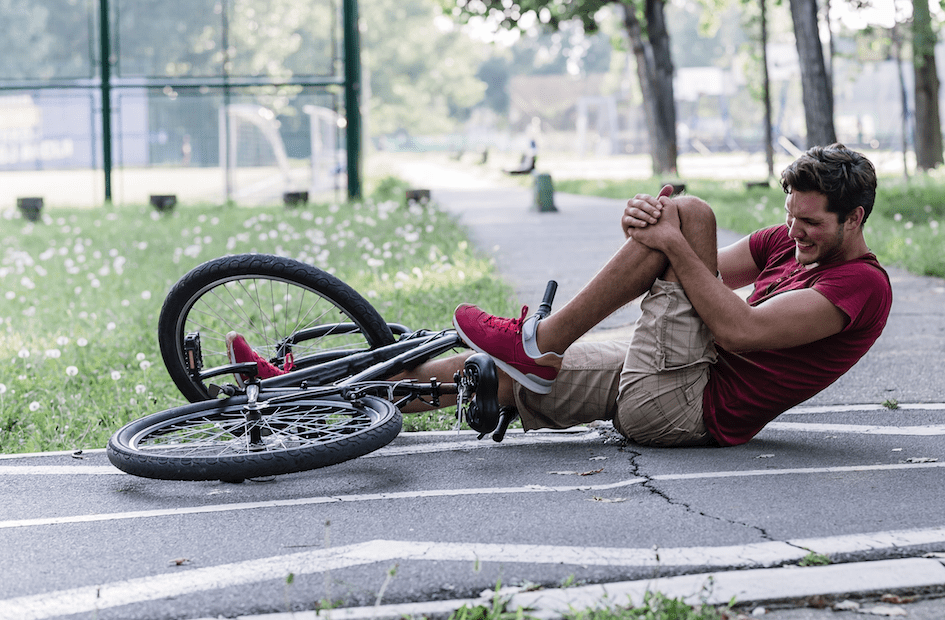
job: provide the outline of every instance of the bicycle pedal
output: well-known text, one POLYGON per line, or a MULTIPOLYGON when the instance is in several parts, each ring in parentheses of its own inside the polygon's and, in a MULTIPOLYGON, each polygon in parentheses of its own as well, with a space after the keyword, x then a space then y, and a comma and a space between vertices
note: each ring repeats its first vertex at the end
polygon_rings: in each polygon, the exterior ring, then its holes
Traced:
POLYGON ((199 332, 192 332, 185 335, 183 345, 184 359, 186 368, 191 377, 199 379, 200 373, 203 367, 202 350, 199 332))
POLYGON ((498 376, 494 362, 488 355, 477 353, 468 358, 464 364, 463 370, 459 379, 460 389, 465 395, 474 394, 469 400, 461 405, 460 415, 472 429, 480 433, 480 438, 495 431, 499 421, 498 386, 498 376))

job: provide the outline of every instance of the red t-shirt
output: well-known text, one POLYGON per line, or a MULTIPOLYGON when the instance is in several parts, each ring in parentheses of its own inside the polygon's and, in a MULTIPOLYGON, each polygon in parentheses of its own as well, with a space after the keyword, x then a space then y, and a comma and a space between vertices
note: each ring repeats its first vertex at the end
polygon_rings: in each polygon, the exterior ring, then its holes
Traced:
POLYGON ((865 354, 882 332, 892 304, 892 291, 888 276, 872 253, 841 263, 830 263, 806 269, 795 260, 795 243, 788 237, 786 225, 782 225, 755 232, 750 239, 750 250, 756 264, 762 271, 747 302, 754 307, 777 293, 813 287, 846 314, 849 320, 845 328, 837 334, 806 345, 783 349, 754 351, 736 354, 718 347, 718 362, 712 367, 710 379, 703 395, 704 417, 707 428, 721 446, 731 446, 747 442, 779 414, 823 390, 847 371, 865 354))

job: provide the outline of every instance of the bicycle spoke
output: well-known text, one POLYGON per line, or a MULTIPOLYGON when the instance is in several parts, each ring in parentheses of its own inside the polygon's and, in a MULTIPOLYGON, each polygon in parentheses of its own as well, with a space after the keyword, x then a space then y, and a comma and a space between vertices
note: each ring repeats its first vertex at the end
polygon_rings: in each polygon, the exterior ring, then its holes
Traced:
POLYGON ((137 446, 142 452, 154 451, 173 456, 217 456, 290 449, 329 442, 368 428, 372 423, 370 417, 355 409, 334 403, 317 406, 313 403, 297 402, 288 405, 263 406, 262 419, 255 423, 261 428, 262 443, 250 445, 249 424, 241 411, 217 413, 185 420, 181 423, 168 425, 153 434, 146 434, 138 439, 137 446))

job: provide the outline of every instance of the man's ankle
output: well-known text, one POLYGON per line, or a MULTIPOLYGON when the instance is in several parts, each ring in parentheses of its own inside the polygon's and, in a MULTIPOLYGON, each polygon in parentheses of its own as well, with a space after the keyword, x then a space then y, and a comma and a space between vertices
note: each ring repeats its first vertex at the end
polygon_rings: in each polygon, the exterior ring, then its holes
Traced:
MULTIPOLYGON (((533 358, 537 364, 544 366, 548 366, 560 369, 563 356, 563 352, 567 347, 562 347, 562 352, 558 352, 552 338, 548 337, 552 330, 550 325, 545 324, 544 320, 537 322, 534 341, 537 350, 538 356, 533 358)), ((533 349, 532 353, 536 353, 533 349)))

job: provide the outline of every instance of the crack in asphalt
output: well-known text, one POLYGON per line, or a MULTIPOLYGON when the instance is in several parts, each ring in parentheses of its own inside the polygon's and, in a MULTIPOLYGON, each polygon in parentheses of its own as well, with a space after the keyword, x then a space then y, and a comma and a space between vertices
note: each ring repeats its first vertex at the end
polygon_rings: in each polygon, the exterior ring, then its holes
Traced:
POLYGON ((643 466, 638 462, 638 458, 642 457, 644 453, 634 450, 629 443, 622 448, 630 455, 631 470, 634 476, 644 480, 639 487, 646 489, 651 495, 661 498, 670 505, 680 507, 692 514, 725 523, 742 527, 756 531, 763 540, 771 542, 777 542, 808 552, 813 552, 809 549, 786 540, 779 540, 770 535, 765 528, 754 524, 710 514, 672 497, 657 486, 657 480, 643 470, 643 466))

